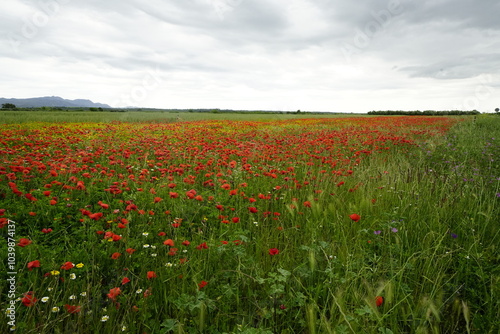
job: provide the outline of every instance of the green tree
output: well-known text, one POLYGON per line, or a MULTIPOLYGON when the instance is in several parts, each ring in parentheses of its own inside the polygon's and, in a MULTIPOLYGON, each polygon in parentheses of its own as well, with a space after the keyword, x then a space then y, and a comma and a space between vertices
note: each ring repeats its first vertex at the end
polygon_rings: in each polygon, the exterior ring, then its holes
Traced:
POLYGON ((16 109, 16 106, 14 104, 10 103, 5 103, 3 104, 2 105, 2 109, 16 109))

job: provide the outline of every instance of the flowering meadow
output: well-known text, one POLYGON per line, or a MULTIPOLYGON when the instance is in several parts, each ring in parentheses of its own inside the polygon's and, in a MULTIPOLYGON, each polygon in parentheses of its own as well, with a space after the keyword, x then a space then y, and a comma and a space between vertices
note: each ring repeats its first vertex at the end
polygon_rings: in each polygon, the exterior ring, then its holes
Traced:
POLYGON ((404 117, 317 118, 264 121, 209 120, 184 122, 31 123, 3 124, 0 140, 0 231, 4 239, 0 247, 2 256, 0 301, 1 315, 0 332, 37 333, 445 333, 497 333, 500 328, 500 213, 500 121, 494 117, 404 117))

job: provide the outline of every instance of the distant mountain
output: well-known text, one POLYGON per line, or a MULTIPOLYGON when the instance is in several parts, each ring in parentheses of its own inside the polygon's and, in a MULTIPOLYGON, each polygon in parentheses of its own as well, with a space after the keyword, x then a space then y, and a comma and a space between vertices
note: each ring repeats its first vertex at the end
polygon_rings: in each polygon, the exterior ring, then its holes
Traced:
POLYGON ((86 99, 80 99, 70 100, 55 96, 51 96, 49 97, 41 97, 21 99, 11 98, 0 98, 0 104, 11 103, 15 105, 19 108, 26 108, 49 107, 79 107, 92 108, 90 107, 99 108, 97 107, 106 108, 111 108, 108 104, 96 103, 86 99))

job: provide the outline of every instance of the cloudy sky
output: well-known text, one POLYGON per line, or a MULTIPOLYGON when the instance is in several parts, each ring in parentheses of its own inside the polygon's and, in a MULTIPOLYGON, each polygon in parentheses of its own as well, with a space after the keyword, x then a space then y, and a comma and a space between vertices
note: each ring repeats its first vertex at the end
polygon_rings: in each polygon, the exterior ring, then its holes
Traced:
POLYGON ((372 110, 472 110, 491 112, 500 105, 500 2, 496 0, 161 0, 86 0, 10 0, 1 2, 0 97, 22 98, 54 95, 69 99, 83 98, 117 107, 132 106, 163 108, 201 108, 365 112, 372 110))

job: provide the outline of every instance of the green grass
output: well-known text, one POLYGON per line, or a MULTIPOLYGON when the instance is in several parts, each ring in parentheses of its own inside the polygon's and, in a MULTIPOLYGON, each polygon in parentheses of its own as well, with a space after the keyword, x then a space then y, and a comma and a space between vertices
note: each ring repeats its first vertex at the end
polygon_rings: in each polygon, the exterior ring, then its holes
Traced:
POLYGON ((4 110, 0 110, 0 123, 13 124, 31 122, 70 122, 74 123, 85 122, 89 122, 106 123, 115 121, 124 122, 154 122, 165 123, 185 121, 212 120, 232 120, 251 121, 274 120, 288 119, 346 117, 356 116, 352 114, 310 114, 306 113, 296 114, 254 113, 233 113, 189 112, 145 111, 109 112, 71 111, 41 111, 19 110, 14 111, 4 110))

